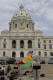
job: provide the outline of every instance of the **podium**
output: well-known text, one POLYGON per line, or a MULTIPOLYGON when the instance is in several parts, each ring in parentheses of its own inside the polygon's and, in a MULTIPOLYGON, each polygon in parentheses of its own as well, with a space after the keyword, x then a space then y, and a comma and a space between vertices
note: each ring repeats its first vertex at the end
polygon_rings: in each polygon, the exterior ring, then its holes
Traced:
POLYGON ((41 66, 39 65, 34 65, 33 67, 34 79, 35 80, 39 80, 39 69, 41 69, 41 66))
POLYGON ((37 66, 33 66, 33 69, 38 69, 36 70, 41 69, 41 66, 39 65, 35 65, 37 66))

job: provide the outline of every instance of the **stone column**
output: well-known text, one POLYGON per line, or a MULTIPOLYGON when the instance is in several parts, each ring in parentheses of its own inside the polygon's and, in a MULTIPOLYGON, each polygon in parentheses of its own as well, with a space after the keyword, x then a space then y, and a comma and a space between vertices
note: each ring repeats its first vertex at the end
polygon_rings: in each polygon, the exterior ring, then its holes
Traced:
POLYGON ((25 39, 24 44, 25 49, 28 49, 28 40, 26 40, 25 39))
POLYGON ((32 40, 32 49, 35 49, 35 40, 32 40))
POLYGON ((20 48, 20 40, 17 40, 16 47, 18 51, 20 48))
POLYGON ((9 40, 9 49, 13 50, 12 49, 12 40, 9 40))
POLYGON ((14 22, 11 22, 11 30, 15 29, 14 28, 14 22))

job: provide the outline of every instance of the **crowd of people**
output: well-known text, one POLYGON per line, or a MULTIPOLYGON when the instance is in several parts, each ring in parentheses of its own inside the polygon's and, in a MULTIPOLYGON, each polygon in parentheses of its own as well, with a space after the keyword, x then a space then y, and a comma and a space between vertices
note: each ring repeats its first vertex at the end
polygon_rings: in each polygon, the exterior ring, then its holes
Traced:
POLYGON ((0 80, 7 80, 3 78, 5 78, 6 75, 9 80, 14 80, 14 76, 15 77, 19 75, 19 71, 18 67, 13 67, 12 69, 11 65, 8 65, 6 69, 6 66, 4 66, 0 67, 0 80), (10 74, 10 75, 7 74, 11 73, 10 74), (10 73, 10 71, 11 71, 11 72, 10 73))
POLYGON ((10 69, 11 71, 11 67, 12 66, 8 65, 7 70, 5 66, 1 67, 0 68, 0 75, 7 75, 5 74, 9 73, 10 69))

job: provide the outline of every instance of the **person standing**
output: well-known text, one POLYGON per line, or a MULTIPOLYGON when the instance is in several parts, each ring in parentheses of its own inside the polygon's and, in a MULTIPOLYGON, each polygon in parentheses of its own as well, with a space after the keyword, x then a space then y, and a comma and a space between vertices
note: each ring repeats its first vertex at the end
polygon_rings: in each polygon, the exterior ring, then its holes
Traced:
POLYGON ((10 65, 8 65, 7 69, 7 73, 9 73, 11 69, 12 69, 10 65))
POLYGON ((32 64, 33 72, 34 76, 34 80, 39 80, 39 70, 40 64, 39 59, 40 58, 36 57, 32 60, 34 60, 32 64))
POLYGON ((3 66, 2 69, 2 73, 5 74, 7 73, 5 66, 3 66))

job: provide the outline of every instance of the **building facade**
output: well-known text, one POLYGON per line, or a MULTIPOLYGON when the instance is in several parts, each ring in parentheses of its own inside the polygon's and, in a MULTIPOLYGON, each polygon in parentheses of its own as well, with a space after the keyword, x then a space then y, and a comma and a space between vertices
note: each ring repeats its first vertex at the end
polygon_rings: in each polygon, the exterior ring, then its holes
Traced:
POLYGON ((45 57, 43 58, 48 57, 53 57, 53 36, 44 36, 42 31, 38 30, 34 30, 34 23, 30 15, 25 11, 23 6, 21 4, 19 11, 15 14, 13 16, 9 24, 9 30, 5 30, 1 32, 0 41, 0 57, 6 56, 11 57, 27 57, 29 51, 33 51, 34 52, 34 56, 45 57))

